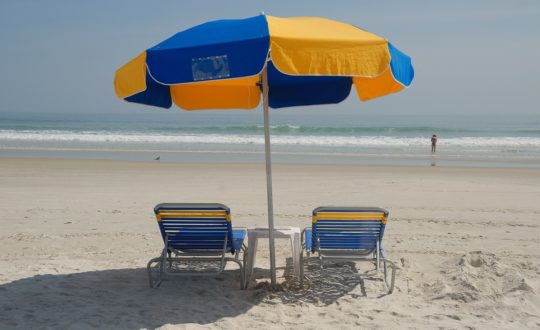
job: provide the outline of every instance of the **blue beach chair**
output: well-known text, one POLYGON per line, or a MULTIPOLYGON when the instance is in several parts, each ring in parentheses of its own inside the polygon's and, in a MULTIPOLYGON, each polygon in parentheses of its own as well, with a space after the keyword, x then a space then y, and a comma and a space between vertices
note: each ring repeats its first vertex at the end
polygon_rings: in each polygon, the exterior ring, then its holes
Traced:
POLYGON ((153 209, 165 244, 161 256, 150 260, 147 265, 150 287, 156 287, 160 285, 166 275, 181 276, 191 276, 214 275, 222 273, 228 260, 238 264, 240 271, 240 285, 243 290, 245 285, 244 276, 244 260, 240 261, 240 253, 245 251, 244 239, 246 235, 246 229, 232 229, 230 211, 227 206, 215 203, 164 203, 158 205, 153 209), (157 274, 157 280, 152 276, 157 274), (226 257, 230 253, 233 257, 226 257))
MULTIPOLYGON (((312 227, 304 230, 302 234, 303 249, 306 249, 308 259, 315 252, 320 262, 321 271, 325 260, 342 261, 365 261, 374 262, 376 271, 361 275, 365 276, 373 276, 379 274, 379 266, 383 264, 384 282, 389 294, 393 292, 395 277, 395 264, 385 258, 382 243, 385 228, 388 218, 388 212, 384 209, 373 207, 320 207, 313 210, 312 227), (388 284, 388 265, 392 269, 391 280, 388 284)), ((301 279, 303 281, 303 260, 302 256, 301 279)))

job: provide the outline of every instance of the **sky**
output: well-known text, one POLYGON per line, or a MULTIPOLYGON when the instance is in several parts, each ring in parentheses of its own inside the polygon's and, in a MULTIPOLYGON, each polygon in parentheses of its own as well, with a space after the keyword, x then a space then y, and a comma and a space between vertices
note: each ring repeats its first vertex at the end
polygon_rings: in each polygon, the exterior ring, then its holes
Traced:
POLYGON ((149 111, 144 107, 116 99, 113 86, 115 70, 144 50, 180 31, 210 20, 226 18, 243 18, 257 15, 262 11, 269 15, 284 17, 299 16, 319 16, 350 23, 386 38, 401 50, 412 57, 416 77, 409 90, 368 102, 359 102, 354 91, 343 104, 299 109, 295 111, 350 113, 359 111, 387 115, 401 114, 422 115, 428 114, 485 115, 538 115, 540 90, 540 1, 533 0, 499 1, 495 0, 481 1, 314 1, 297 0, 293 1, 181 1, 95 0, 91 1, 59 0, 38 1, 16 0, 0 0, 0 75, 0 112, 81 113, 115 113, 121 111, 149 111))

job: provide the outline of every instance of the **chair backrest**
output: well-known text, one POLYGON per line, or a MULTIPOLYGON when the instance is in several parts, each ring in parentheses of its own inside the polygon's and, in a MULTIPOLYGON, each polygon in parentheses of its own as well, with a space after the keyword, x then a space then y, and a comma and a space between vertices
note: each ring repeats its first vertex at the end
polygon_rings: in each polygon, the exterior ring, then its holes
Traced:
POLYGON ((319 207, 313 211, 312 228, 312 248, 314 251, 320 248, 322 250, 370 250, 376 248, 377 241, 382 241, 383 236, 386 223, 388 219, 388 211, 375 207, 319 207))
POLYGON ((163 203, 156 206, 154 210, 163 239, 166 240, 169 248, 183 251, 190 250, 223 250, 226 237, 227 241, 226 250, 232 252, 232 232, 230 210, 226 205, 214 203, 163 203))

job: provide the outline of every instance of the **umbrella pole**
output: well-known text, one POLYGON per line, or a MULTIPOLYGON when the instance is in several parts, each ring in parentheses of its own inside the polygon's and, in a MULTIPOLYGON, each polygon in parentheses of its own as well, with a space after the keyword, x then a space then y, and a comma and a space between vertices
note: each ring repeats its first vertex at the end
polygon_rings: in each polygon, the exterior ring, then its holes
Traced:
POLYGON ((268 86, 267 67, 266 65, 262 72, 262 81, 263 103, 264 125, 265 147, 266 172, 267 184, 267 197, 268 215, 269 237, 270 262, 271 270, 271 282, 272 286, 276 286, 276 271, 275 256, 274 233, 274 220, 273 207, 272 184, 271 156, 270 141, 269 115, 268 102, 268 86))

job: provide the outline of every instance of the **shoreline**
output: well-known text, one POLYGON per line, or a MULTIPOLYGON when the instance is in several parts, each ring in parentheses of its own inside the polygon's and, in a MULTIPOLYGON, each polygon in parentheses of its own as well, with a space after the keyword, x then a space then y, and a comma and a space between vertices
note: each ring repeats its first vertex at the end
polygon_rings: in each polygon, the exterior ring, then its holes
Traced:
MULTIPOLYGON (((461 165, 439 165, 433 166, 429 162, 425 164, 407 163, 402 164, 398 163, 343 163, 335 164, 330 161, 326 163, 311 163, 279 162, 274 161, 274 154, 272 154, 272 169, 295 169, 300 171, 304 168, 314 168, 325 172, 328 168, 343 169, 364 169, 376 171, 378 170, 385 171, 394 169, 401 170, 419 170, 418 174, 429 173, 424 171, 452 171, 475 172, 480 174, 486 171, 494 173, 499 171, 520 172, 529 172, 531 175, 540 174, 540 167, 533 166, 496 166, 499 164, 493 164, 490 166, 481 166, 480 164, 473 166, 461 165)), ((243 167, 255 170, 260 169, 265 170, 264 158, 249 162, 241 162, 232 160, 220 162, 189 160, 183 160, 185 162, 165 160, 142 160, 120 159, 73 158, 39 157, 12 157, 0 156, 0 166, 3 163, 15 163, 19 162, 24 163, 40 163, 67 164, 71 163, 76 164, 113 164, 116 166, 123 164, 132 164, 132 166, 149 166, 155 169, 155 166, 169 167, 171 168, 186 167, 190 169, 202 166, 214 167, 216 165, 234 168, 239 168, 243 167)))
MULTIPOLYGON (((435 154, 428 153, 422 154, 395 153, 385 154, 374 152, 331 152, 285 151, 278 148, 272 147, 272 164, 295 164, 299 165, 314 164, 331 166, 335 165, 368 166, 456 167, 467 168, 540 168, 540 160, 533 157, 523 157, 519 158, 484 156, 458 155, 446 154, 442 152, 435 154)), ((253 164, 264 163, 264 151, 258 150, 140 150, 118 149, 41 148, 0 147, 0 159, 10 159, 14 158, 27 159, 59 159, 68 160, 72 159, 87 160, 106 160, 147 162, 152 162, 157 156, 161 156, 161 162, 166 163, 238 163, 253 164)))

